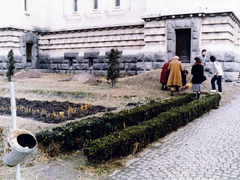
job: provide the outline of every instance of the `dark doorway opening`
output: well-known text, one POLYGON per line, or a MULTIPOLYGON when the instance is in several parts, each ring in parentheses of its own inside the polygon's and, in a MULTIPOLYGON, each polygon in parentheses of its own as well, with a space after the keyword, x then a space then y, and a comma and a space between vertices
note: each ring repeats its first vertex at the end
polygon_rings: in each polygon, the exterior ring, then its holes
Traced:
POLYGON ((190 57, 191 41, 191 29, 177 29, 175 30, 176 34, 176 55, 180 57, 180 61, 184 63, 190 63, 190 57))
POLYGON ((93 58, 89 58, 89 69, 92 65, 93 67, 93 58))
POLYGON ((69 58, 69 66, 70 68, 73 64, 73 59, 69 58))
POLYGON ((26 43, 26 65, 28 66, 32 66, 32 48, 33 44, 31 43, 26 43))

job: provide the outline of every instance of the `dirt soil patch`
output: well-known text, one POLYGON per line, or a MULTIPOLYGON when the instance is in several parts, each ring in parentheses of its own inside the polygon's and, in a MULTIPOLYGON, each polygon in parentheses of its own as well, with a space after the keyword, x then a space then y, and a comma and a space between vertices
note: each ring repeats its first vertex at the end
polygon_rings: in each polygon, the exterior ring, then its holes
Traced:
POLYGON ((103 82, 101 81, 103 80, 101 80, 97 77, 89 73, 83 73, 75 75, 72 79, 74 81, 79 81, 84 83, 85 84, 94 85, 98 85, 103 82))
POLYGON ((120 73, 119 79, 120 78, 124 78, 129 76, 133 76, 133 75, 127 72, 123 73, 120 73))
POLYGON ((42 75, 42 73, 32 70, 27 70, 29 71, 20 72, 15 75, 14 78, 20 79, 25 78, 40 78, 42 75))

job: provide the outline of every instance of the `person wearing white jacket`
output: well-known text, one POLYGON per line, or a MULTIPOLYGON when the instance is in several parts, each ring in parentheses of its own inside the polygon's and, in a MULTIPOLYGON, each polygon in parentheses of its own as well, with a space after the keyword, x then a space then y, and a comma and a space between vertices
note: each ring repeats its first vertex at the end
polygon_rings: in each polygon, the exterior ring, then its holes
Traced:
POLYGON ((210 59, 212 63, 213 61, 214 65, 214 74, 215 74, 211 80, 212 89, 211 92, 216 92, 215 80, 216 82, 217 80, 218 89, 218 93, 221 94, 222 94, 222 80, 223 72, 222 68, 220 64, 213 55, 212 57, 211 55, 210 59))

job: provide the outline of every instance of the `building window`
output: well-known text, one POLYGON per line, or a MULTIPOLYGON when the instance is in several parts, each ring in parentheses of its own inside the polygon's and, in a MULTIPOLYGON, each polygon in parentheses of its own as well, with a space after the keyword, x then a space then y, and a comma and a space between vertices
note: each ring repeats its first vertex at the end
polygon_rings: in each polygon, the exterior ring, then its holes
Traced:
POLYGON ((73 8, 74 12, 77 12, 78 10, 78 0, 73 0, 73 8))
POLYGON ((24 10, 27 11, 27 0, 24 0, 24 10))
POLYGON ((115 0, 115 6, 118 7, 120 6, 120 0, 115 0))
POLYGON ((95 10, 98 9, 98 0, 93 0, 94 4, 94 8, 95 10))

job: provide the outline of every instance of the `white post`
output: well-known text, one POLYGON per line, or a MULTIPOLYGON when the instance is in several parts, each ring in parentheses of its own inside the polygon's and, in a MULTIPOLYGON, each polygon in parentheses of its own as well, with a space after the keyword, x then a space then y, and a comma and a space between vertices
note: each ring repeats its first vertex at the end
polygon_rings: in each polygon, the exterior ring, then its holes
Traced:
POLYGON ((21 180, 20 168, 20 164, 16 165, 15 168, 16 180, 21 180))
MULTIPOLYGON (((15 89, 14 82, 9 82, 10 86, 10 94, 11 104, 11 108, 12 124, 12 129, 17 129, 16 111, 16 106, 15 93, 15 89)), ((16 165, 15 168, 16 180, 21 180, 20 169, 20 164, 16 165)))
POLYGON ((11 104, 11 108, 12 124, 12 129, 17 129, 17 125, 16 114, 16 108, 15 93, 15 89, 14 82, 9 82, 10 86, 10 94, 11 104))

